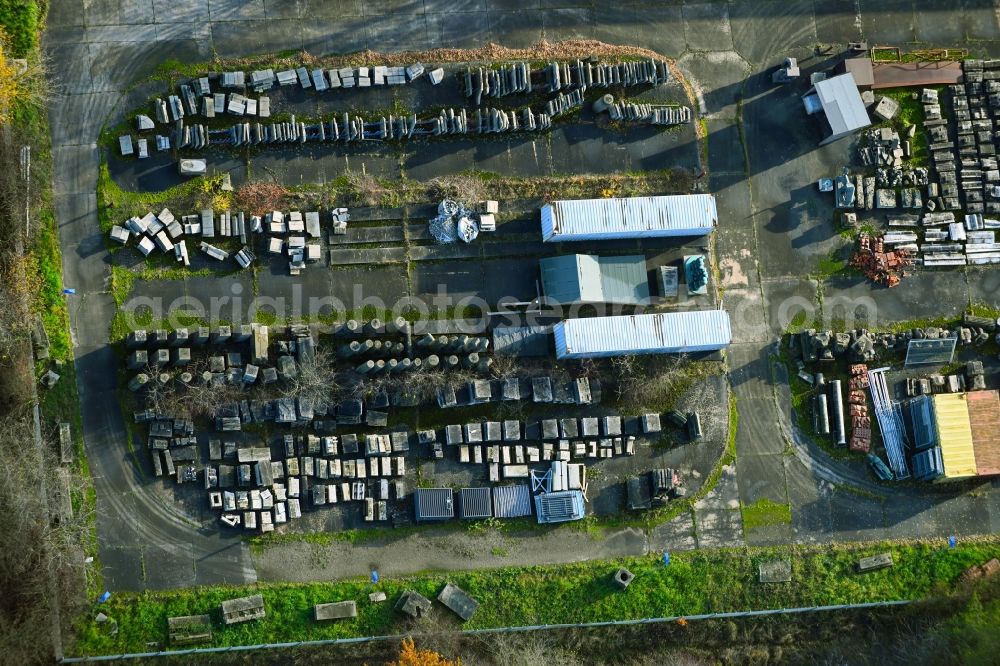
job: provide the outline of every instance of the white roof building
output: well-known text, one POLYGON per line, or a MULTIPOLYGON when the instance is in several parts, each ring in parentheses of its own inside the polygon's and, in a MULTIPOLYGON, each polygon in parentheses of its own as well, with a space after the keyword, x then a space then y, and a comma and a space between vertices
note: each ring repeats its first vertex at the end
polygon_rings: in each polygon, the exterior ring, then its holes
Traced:
POLYGON ((816 83, 802 99, 808 114, 822 112, 826 118, 832 133, 822 141, 821 146, 852 134, 858 130, 870 126, 871 122, 852 73, 845 73, 816 83))
POLYGON ((655 237, 701 236, 710 233, 719 222, 715 198, 709 194, 686 195, 556 201, 541 207, 541 222, 543 241, 550 242, 655 237))
POLYGON ((581 358, 604 357, 638 354, 693 353, 719 350, 729 346, 732 336, 729 314, 722 309, 665 313, 568 319, 554 325, 553 330, 557 358, 581 358))

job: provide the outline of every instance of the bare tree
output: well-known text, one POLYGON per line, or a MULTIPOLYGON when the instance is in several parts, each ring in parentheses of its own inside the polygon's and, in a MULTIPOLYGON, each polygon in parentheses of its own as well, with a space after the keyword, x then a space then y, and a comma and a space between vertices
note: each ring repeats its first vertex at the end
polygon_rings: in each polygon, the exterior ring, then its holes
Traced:
POLYGON ((690 377, 687 357, 683 355, 672 356, 640 357, 633 355, 616 356, 610 360, 611 372, 615 393, 619 403, 634 405, 657 405, 668 404, 685 386, 690 377))
POLYGON ((31 408, 16 406, 8 409, 0 423, 0 529, 4 535, 4 548, 0 549, 0 583, 5 591, 0 606, 0 642, 4 647, 4 662, 23 664, 48 663, 50 652, 44 648, 55 629, 52 620, 54 593, 62 600, 63 615, 68 617, 79 610, 83 561, 80 545, 84 539, 88 516, 81 511, 82 503, 67 513, 61 509, 70 506, 70 496, 83 497, 83 486, 76 486, 79 477, 59 472, 51 450, 33 445, 34 432, 31 408), (41 492, 46 486, 50 492, 48 498, 41 492))
POLYGON ((318 348, 314 353, 297 364, 296 372, 293 376, 285 378, 279 383, 278 391, 282 397, 291 398, 302 398, 330 403, 338 401, 345 392, 345 382, 333 364, 334 357, 330 350, 325 348, 318 348))

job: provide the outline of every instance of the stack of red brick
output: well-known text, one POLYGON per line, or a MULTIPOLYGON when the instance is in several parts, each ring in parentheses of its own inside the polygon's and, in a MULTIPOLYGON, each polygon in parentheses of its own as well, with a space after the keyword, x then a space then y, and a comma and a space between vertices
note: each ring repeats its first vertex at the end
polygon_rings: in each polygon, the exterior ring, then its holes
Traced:
POLYGON ((867 233, 862 232, 859 236, 858 248, 850 261, 851 265, 859 269, 872 281, 887 287, 893 287, 899 284, 901 277, 905 276, 904 268, 912 264, 912 260, 907 251, 898 249, 886 251, 881 237, 873 237, 867 233))
POLYGON ((864 364, 854 364, 849 367, 848 394, 848 407, 851 424, 851 436, 849 442, 849 450, 857 452, 869 453, 871 444, 871 419, 869 415, 865 392, 869 385, 867 372, 869 368, 864 364))

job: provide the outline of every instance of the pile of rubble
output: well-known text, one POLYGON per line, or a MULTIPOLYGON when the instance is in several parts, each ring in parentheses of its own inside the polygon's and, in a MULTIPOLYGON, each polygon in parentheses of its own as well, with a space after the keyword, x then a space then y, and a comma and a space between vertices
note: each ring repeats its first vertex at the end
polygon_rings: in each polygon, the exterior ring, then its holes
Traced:
POLYGON ((887 287, 893 287, 899 284, 901 277, 905 277, 906 273, 903 269, 913 263, 907 250, 898 246, 894 249, 886 251, 882 237, 874 237, 867 233, 860 233, 858 241, 858 247, 851 259, 850 264, 860 270, 872 281, 887 287))
POLYGON ((854 452, 869 453, 871 445, 871 419, 869 415, 865 391, 869 385, 868 374, 868 366, 864 364, 854 364, 849 367, 848 396, 849 415, 851 420, 851 435, 849 443, 849 449, 854 452))
POLYGON ((793 353, 798 353, 806 364, 818 361, 832 361, 845 355, 854 363, 865 363, 874 360, 876 353, 875 349, 877 343, 888 349, 894 347, 896 343, 895 337, 890 334, 876 335, 864 329, 858 329, 847 332, 817 331, 812 328, 797 334, 793 334, 790 344, 793 353))
POLYGON ((868 130, 864 134, 867 144, 859 147, 859 158, 864 166, 875 166, 886 170, 891 169, 901 170, 903 163, 903 159, 911 157, 911 139, 915 135, 916 127, 912 125, 907 128, 907 138, 904 142, 895 130, 889 127, 885 127, 868 130))
MULTIPOLYGON (((806 364, 821 361, 831 361, 846 355, 851 363, 869 363, 875 359, 877 349, 904 351, 910 340, 955 338, 960 345, 978 345, 988 342, 997 328, 996 322, 991 319, 966 315, 962 324, 951 330, 934 326, 909 330, 898 333, 875 333, 865 329, 857 329, 846 332, 820 331, 811 329, 789 336, 789 350, 806 364)), ((996 340, 1000 344, 1000 334, 996 340)))
MULTIPOLYGON (((316 211, 305 212, 293 211, 285 214, 280 211, 271 211, 263 217, 228 211, 216 214, 213 209, 204 209, 198 214, 185 215, 179 220, 165 207, 159 214, 147 213, 144 217, 134 216, 121 225, 114 225, 109 234, 111 239, 122 245, 127 245, 132 237, 138 238, 137 249, 146 257, 158 249, 165 253, 173 253, 177 261, 189 268, 190 262, 186 241, 199 239, 199 246, 203 253, 218 261, 226 261, 231 257, 245 270, 257 258, 252 248, 255 234, 268 235, 265 242, 268 253, 279 255, 288 254, 291 275, 298 275, 307 263, 318 262, 322 256, 319 240, 321 233, 320 214, 316 211), (242 247, 235 253, 228 252, 212 244, 216 240, 238 239, 242 247)), ((336 234, 337 224, 343 224, 346 231, 347 209, 339 208, 332 212, 336 234)))
POLYGON ((945 393, 954 393, 985 390, 986 386, 983 365, 982 361, 974 360, 966 363, 963 374, 956 373, 945 375, 935 373, 927 377, 908 377, 905 381, 904 391, 907 397, 945 393))

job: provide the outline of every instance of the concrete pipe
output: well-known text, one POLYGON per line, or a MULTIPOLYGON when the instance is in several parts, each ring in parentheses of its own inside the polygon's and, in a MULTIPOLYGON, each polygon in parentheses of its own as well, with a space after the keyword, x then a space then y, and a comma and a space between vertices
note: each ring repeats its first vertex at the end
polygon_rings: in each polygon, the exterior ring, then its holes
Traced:
POLYGON ((594 101, 592 108, 595 113, 600 113, 608 111, 609 107, 614 103, 614 97, 610 94, 605 94, 594 101))
POLYGON ((149 379, 148 374, 140 373, 135 376, 129 381, 128 386, 129 390, 135 392, 139 390, 148 383, 149 379))

